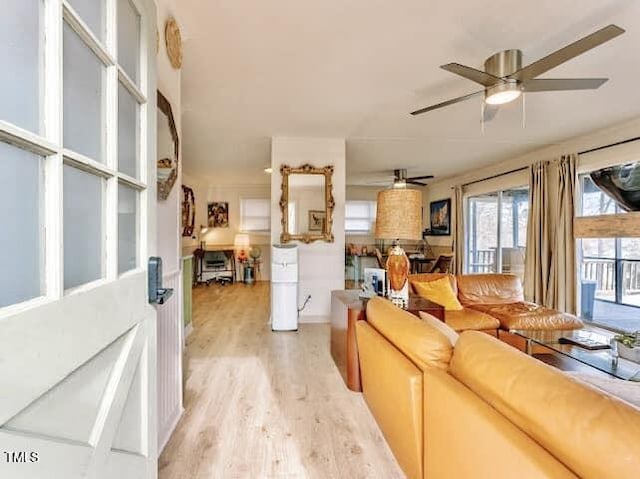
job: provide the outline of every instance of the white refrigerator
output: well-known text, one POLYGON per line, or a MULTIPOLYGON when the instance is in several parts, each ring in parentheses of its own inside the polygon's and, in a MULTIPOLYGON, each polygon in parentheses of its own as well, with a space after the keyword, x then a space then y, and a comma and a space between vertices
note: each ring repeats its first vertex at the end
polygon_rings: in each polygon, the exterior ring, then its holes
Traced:
POLYGON ((271 263, 271 322, 273 331, 297 331, 298 327, 298 283, 299 279, 298 260, 298 246, 294 244, 277 244, 272 246, 271 263))

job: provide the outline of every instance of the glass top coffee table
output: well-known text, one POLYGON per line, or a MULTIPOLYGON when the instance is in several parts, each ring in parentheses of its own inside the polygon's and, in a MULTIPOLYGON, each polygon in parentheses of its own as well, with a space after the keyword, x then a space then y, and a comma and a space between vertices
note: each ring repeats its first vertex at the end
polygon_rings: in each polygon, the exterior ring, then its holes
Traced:
POLYGON ((534 345, 539 345, 563 356, 568 357, 619 379, 640 382, 640 363, 633 362, 617 356, 611 349, 591 350, 570 344, 561 343, 559 338, 577 338, 586 334, 608 345, 616 333, 608 330, 588 325, 579 330, 567 331, 515 330, 509 331, 525 339, 527 343, 527 353, 531 355, 534 345))

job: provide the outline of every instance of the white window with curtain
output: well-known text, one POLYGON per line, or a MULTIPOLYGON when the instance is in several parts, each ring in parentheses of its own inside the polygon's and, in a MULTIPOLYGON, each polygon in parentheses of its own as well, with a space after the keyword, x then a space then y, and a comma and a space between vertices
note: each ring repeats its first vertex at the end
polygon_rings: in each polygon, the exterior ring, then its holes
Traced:
POLYGON ((346 201, 345 208, 345 233, 369 233, 373 231, 376 215, 376 201, 356 200, 351 201, 346 201))
POLYGON ((241 231, 246 232, 270 232, 270 198, 242 198, 240 201, 240 217, 241 231))

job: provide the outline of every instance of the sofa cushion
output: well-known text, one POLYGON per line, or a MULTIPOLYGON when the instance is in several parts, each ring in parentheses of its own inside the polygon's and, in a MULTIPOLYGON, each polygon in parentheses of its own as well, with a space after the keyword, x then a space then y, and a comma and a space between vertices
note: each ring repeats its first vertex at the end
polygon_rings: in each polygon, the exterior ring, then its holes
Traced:
POLYGON ((549 330, 563 330, 578 329, 583 326, 582 321, 574 315, 560 312, 532 303, 522 301, 508 304, 484 304, 470 305, 469 308, 488 314, 498 319, 502 328, 506 330, 522 329, 529 330, 536 330, 540 329, 549 330))
POLYGON ((458 288, 458 298, 463 306, 482 304, 506 304, 515 302, 524 301, 524 297, 522 285, 520 280, 516 275, 502 274, 468 274, 466 275, 459 275, 456 277, 458 288))
POLYGON ((366 311, 367 322, 419 367, 423 370, 428 367, 447 368, 451 357, 453 348, 450 341, 444 334, 408 312, 394 305, 390 301, 377 297, 375 297, 368 301, 366 311))
POLYGON ((375 418, 398 462, 407 477, 422 478, 423 430, 423 399, 422 395, 423 379, 423 372, 401 352, 365 321, 356 321, 356 327, 364 398, 375 418))
POLYGON ((497 330, 500 326, 499 320, 492 316, 470 308, 465 308, 460 311, 445 311, 445 320, 446 324, 456 331, 475 330, 497 330))
POLYGON ((426 312, 420 311, 419 315, 422 320, 430 326, 442 332, 449 340, 453 347, 457 341, 459 334, 450 326, 444 322, 432 315, 426 312))
MULTIPOLYGON (((427 282, 434 281, 438 280, 442 278, 448 278, 448 279, 455 294, 458 295, 457 283, 456 278, 454 275, 447 273, 418 273, 414 274, 410 274, 408 277, 410 284, 415 281, 418 282, 427 282)), ((417 294, 417 291, 411 285, 411 291, 417 294)))
POLYGON ((455 377, 524 431, 580 477, 597 479, 627 477, 640 469, 640 411, 623 401, 573 379, 561 372, 485 334, 473 331, 468 331, 461 334, 455 348, 449 371, 455 377))
POLYGON ((418 295, 424 298, 441 305, 445 308, 446 311, 457 311, 462 310, 462 306, 458 300, 454 291, 448 278, 444 277, 433 281, 422 282, 418 281, 411 281, 411 285, 418 295))
POLYGON ((545 449, 503 415, 463 384, 446 372, 434 369, 423 375, 424 399, 424 478, 463 479, 577 479, 576 475, 545 449))

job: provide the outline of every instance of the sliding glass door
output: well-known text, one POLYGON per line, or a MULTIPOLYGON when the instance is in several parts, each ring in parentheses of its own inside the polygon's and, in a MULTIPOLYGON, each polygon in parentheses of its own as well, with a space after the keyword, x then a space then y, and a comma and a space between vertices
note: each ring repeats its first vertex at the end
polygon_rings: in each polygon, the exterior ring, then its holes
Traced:
POLYGON ((511 273, 523 278, 524 274, 524 255, 525 251, 529 202, 528 195, 528 187, 522 187, 467 197, 467 213, 465 229, 466 237, 466 273, 511 273))
MULTIPOLYGON (((581 313, 584 318, 615 329, 634 331, 640 329, 640 238, 624 237, 625 231, 611 231, 611 237, 591 238, 584 238, 577 242, 580 269, 581 313)), ((609 195, 599 189, 593 182, 588 174, 580 175, 581 200, 579 204, 581 216, 599 216, 625 213, 609 195)))

